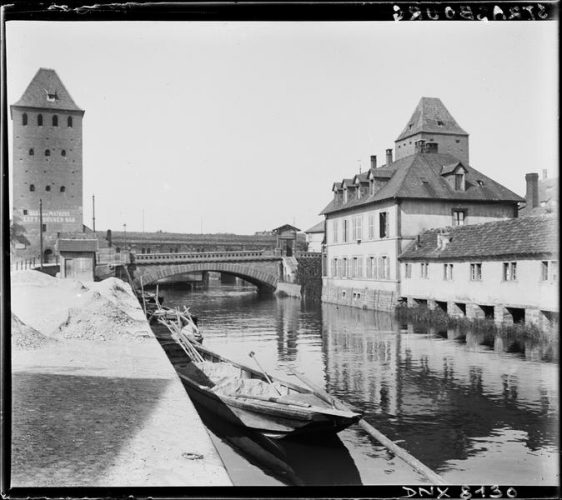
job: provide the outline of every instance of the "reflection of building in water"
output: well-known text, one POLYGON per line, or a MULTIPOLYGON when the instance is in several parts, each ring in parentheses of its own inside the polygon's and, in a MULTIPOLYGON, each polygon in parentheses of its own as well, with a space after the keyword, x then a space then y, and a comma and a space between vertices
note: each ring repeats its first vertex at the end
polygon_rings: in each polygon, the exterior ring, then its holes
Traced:
POLYGON ((308 378, 319 383, 324 379, 325 369, 322 350, 322 338, 320 334, 320 312, 315 306, 307 310, 307 306, 299 300, 290 298, 276 300, 276 321, 277 365, 279 369, 278 376, 287 377, 287 368, 295 368, 304 371, 308 378))
POLYGON ((297 354, 297 340, 299 328, 299 319, 300 301, 289 298, 277 301, 276 321, 277 343, 277 348, 279 360, 295 362, 297 354))
POLYGON ((395 334, 392 316, 386 313, 369 311, 323 304, 323 331, 325 339, 324 345, 329 387, 337 394, 341 394, 352 403, 374 405, 378 411, 382 410, 390 414, 397 414, 400 385, 397 375, 400 364, 398 359, 400 346, 400 336, 395 334))
POLYGON ((437 467, 448 460, 465 458, 473 452, 471 439, 490 436, 506 427, 525 432, 527 448, 533 450, 545 445, 553 446, 556 440, 556 420, 558 412, 557 368, 555 364, 529 362, 514 355, 493 352, 482 346, 470 346, 431 335, 401 332, 388 315, 325 304, 323 310, 324 348, 329 391, 363 409, 384 433, 404 441, 406 448, 423 462, 437 467))

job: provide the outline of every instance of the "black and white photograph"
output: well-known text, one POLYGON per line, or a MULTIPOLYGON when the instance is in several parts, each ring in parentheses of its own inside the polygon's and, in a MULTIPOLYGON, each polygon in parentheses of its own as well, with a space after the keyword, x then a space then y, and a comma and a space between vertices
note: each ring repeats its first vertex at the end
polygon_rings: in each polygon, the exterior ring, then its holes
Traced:
POLYGON ((3 220, 6 227, 3 348, 9 361, 2 376, 9 387, 9 432, 4 434, 10 489, 59 488, 155 488, 242 487, 275 488, 282 496, 287 487, 396 487, 397 496, 436 496, 454 485, 461 498, 515 498, 527 487, 559 487, 559 175, 558 20, 540 18, 540 5, 530 3, 534 20, 516 21, 494 10, 489 20, 447 21, 439 6, 414 22, 397 6, 386 9, 382 20, 142 19, 4 19, 5 66, 3 220))

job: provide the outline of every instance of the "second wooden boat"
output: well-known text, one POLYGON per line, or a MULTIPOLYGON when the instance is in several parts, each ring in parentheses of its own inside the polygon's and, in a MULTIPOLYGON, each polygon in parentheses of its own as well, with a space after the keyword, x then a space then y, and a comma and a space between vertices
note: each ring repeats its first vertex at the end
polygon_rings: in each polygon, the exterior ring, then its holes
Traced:
POLYGON ((176 369, 191 398, 218 416, 234 424, 243 426, 273 438, 325 434, 334 434, 355 423, 361 418, 361 414, 339 401, 328 402, 309 388, 270 376, 266 373, 228 359, 191 341, 176 330, 171 336, 182 346, 186 354, 186 364, 176 364, 176 369))

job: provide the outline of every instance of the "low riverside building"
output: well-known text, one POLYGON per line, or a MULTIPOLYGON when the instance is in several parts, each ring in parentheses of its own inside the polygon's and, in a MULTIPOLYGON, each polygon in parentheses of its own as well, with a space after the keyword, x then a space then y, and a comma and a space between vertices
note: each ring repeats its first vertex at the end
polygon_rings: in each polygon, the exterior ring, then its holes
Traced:
POLYGON ((522 198, 469 165, 468 135, 457 123, 439 99, 423 97, 395 143, 395 160, 392 149, 386 150, 386 163, 378 167, 376 156, 371 156, 371 169, 333 184, 333 199, 321 213, 325 215, 326 247, 322 297, 322 301, 373 309, 391 310, 402 296, 400 288, 403 278, 398 257, 418 234, 432 227, 461 226, 517 217, 517 210, 522 198))
POLYGON ((559 311, 558 288, 558 248, 557 235, 558 221, 555 216, 526 217, 482 224, 433 229, 423 232, 399 257, 403 279, 401 289, 402 299, 410 305, 426 305, 431 309, 440 308, 452 316, 465 316, 469 318, 493 319, 497 322, 511 323, 516 322, 535 323, 538 327, 549 326, 558 321, 559 311))
POLYGON ((321 252, 324 239, 325 229, 325 221, 321 221, 305 231, 306 237, 306 241, 308 245, 307 250, 309 252, 321 252))
POLYGON ((88 238, 86 233, 80 233, 67 237, 61 237, 57 240, 56 247, 60 257, 60 278, 69 278, 88 281, 94 281, 95 276, 96 258, 96 253, 98 250, 98 240, 92 237, 88 238), (83 235, 85 237, 75 237, 83 235))

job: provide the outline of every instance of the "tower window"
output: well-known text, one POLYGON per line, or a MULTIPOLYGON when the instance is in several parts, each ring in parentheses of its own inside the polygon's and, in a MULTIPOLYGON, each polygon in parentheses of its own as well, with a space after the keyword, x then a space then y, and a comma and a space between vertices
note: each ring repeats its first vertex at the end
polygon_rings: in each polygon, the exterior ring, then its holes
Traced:
POLYGON ((45 191, 49 192, 50 190, 51 192, 51 187, 52 186, 48 185, 45 187, 45 191))
POLYGON ((67 126, 71 128, 73 127, 73 120, 71 116, 70 115, 67 119, 67 126))
POLYGON ((61 150, 61 156, 65 157, 66 155, 66 150, 62 149, 64 150, 61 150))
POLYGON ((22 118, 22 125, 25 126, 27 125, 28 121, 28 117, 26 113, 23 113, 22 118))
POLYGON ((53 115, 52 120, 52 126, 56 127, 57 125, 58 127, 58 117, 57 115, 53 115))
POLYGON ((37 117, 37 124, 38 126, 42 126, 43 124, 43 118, 42 114, 39 114, 37 117))
POLYGON ((66 191, 66 190, 65 186, 61 186, 60 189, 60 191, 61 193, 66 191))
POLYGON ((50 150, 48 149, 46 149, 44 154, 46 155, 44 156, 50 156, 50 150))
POLYGON ((31 192, 35 191, 35 187, 34 184, 31 184, 29 188, 31 192))
POLYGON ((28 210, 27 209, 23 209, 23 215, 28 215, 28 210))
POLYGON ((31 148, 29 150, 29 155, 32 156, 34 155, 34 150, 35 149, 31 148))

